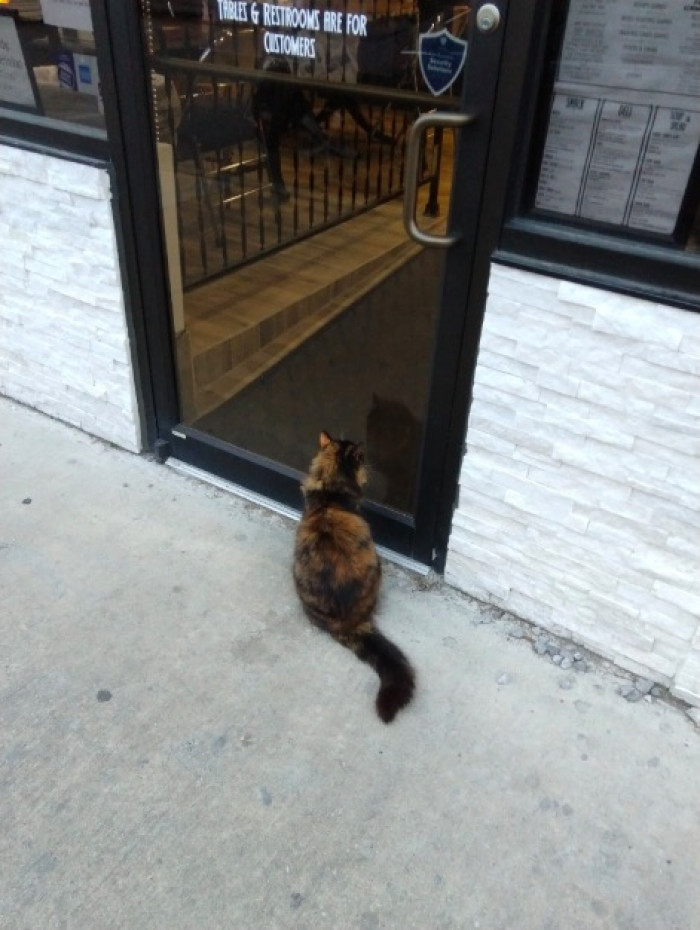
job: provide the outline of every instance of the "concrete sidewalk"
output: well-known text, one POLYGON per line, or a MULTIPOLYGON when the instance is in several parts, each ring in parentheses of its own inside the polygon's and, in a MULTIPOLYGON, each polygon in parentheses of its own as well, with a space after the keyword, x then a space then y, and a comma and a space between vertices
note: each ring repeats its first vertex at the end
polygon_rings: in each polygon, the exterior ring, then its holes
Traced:
POLYGON ((681 707, 656 698, 630 704, 617 693, 625 679, 603 663, 563 670, 533 651, 529 626, 495 618, 473 601, 395 567, 388 567, 379 623, 411 657, 420 675, 416 702, 388 728, 373 713, 376 678, 354 657, 307 625, 297 604, 290 576, 292 523, 146 459, 116 450, 43 416, 0 399, 0 929, 5 930, 270 930, 292 928, 343 930, 694 930, 700 923, 700 733, 681 707))

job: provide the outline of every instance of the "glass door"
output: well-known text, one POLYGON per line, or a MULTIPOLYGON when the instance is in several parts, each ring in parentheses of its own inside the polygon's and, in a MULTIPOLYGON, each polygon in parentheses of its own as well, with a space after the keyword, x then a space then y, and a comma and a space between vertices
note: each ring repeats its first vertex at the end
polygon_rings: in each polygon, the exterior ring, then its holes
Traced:
POLYGON ((177 377, 178 416, 165 432, 175 456, 298 507, 298 481, 315 451, 319 430, 365 442, 371 471, 367 505, 378 539, 426 562, 431 560, 437 496, 452 493, 440 476, 457 376, 459 333, 463 326, 505 14, 505 3, 471 6, 424 0, 310 0, 275 3, 226 0, 141 0, 140 24, 151 93, 163 235, 167 253, 170 298, 169 317, 177 377))

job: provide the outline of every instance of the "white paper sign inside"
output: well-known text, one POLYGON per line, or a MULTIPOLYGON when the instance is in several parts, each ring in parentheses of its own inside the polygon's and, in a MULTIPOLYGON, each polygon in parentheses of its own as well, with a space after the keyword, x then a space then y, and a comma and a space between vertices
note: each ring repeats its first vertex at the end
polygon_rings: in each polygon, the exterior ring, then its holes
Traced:
POLYGON ((93 28, 90 9, 89 0, 41 0, 41 4, 44 21, 47 24, 70 29, 92 32, 93 28))
POLYGON ((23 54, 15 22, 12 17, 0 16, 0 100, 20 106, 36 108, 36 99, 23 54))

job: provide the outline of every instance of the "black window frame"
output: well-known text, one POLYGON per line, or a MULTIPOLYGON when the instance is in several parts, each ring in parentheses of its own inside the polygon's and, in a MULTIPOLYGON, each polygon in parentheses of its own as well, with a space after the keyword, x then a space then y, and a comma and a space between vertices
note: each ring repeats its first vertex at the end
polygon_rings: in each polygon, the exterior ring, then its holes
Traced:
MULTIPOLYGON (((492 258, 495 262, 693 311, 700 312, 700 254, 670 247, 672 237, 627 230, 614 230, 561 215, 534 212, 532 208, 558 54, 569 5, 558 0, 538 0, 528 69, 529 81, 522 93, 514 152, 509 178, 503 224, 497 248, 492 258)), ((700 183, 700 152, 691 174, 693 188, 686 196, 694 196, 700 183)))

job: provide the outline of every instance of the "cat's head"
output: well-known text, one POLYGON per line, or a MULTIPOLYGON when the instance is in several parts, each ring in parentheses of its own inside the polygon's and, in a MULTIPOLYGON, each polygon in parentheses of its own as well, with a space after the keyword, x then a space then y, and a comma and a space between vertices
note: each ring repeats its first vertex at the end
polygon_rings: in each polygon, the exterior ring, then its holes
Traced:
POLYGON ((359 490, 366 485, 368 479, 365 464, 365 453, 362 445, 353 441, 333 438, 325 430, 319 434, 319 449, 312 462, 309 477, 305 485, 308 490, 341 484, 356 485, 359 490))

